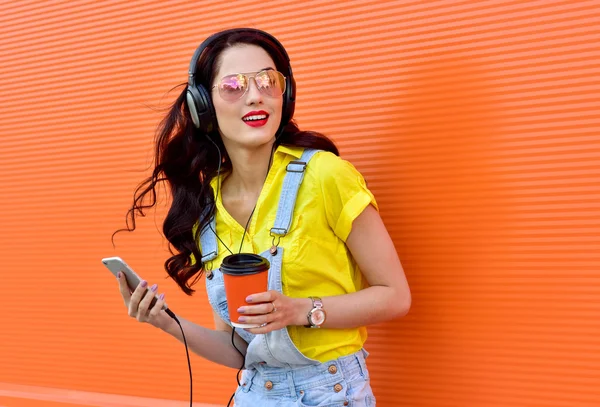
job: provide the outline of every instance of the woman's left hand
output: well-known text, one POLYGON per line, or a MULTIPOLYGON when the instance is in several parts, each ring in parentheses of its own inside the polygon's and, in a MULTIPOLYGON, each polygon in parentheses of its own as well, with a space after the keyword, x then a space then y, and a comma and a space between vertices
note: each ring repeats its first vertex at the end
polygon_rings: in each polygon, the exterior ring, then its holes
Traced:
MULTIPOLYGON (((281 329, 290 325, 296 325, 300 314, 303 303, 302 299, 296 299, 288 297, 277 291, 271 289, 271 291, 260 293, 250 295, 246 300, 248 304, 238 309, 238 313, 244 315, 237 320, 241 323, 254 324, 259 324, 263 326, 256 328, 249 328, 245 330, 253 334, 262 334, 281 329)), ((310 300, 308 300, 308 306, 310 306, 310 300)))

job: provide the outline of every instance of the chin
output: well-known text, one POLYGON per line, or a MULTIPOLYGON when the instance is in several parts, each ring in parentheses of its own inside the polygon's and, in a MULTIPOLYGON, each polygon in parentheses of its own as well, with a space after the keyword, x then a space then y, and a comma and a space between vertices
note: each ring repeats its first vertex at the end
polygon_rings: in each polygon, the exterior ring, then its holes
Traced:
POLYGON ((245 131, 239 141, 241 145, 242 144, 249 147, 259 147, 264 145, 273 141, 277 130, 277 128, 270 128, 268 129, 250 129, 250 131, 245 131))

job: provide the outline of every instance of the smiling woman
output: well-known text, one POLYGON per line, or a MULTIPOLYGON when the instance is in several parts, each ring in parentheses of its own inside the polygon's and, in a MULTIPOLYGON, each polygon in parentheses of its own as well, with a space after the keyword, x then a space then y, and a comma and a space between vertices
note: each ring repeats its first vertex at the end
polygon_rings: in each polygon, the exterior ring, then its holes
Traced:
MULTIPOLYGON (((235 29, 214 34, 198 47, 190 64, 188 84, 162 122, 156 143, 156 164, 152 175, 139 186, 133 206, 128 213, 132 226, 127 230, 135 230, 135 216, 156 203, 144 204, 144 196, 155 197, 157 183, 167 182, 174 198, 162 229, 176 253, 166 262, 167 273, 189 295, 196 278, 205 273, 208 298, 214 312, 214 330, 179 318, 193 351, 204 358, 229 367, 245 366, 241 384, 235 394, 235 406, 371 406, 375 404, 365 360, 366 326, 407 314, 412 299, 396 250, 379 215, 376 200, 353 165, 339 158, 336 146, 322 134, 299 130, 293 120, 296 90, 289 59, 283 46, 269 34, 255 29, 235 29), (221 264, 230 264, 236 248, 261 260, 261 271, 268 267, 268 287, 248 295, 242 305, 228 304, 221 264)), ((123 276, 118 283, 130 316, 159 328, 180 340, 184 339, 174 321, 162 310, 164 296, 150 306, 159 287, 142 282, 131 294, 123 276)))
POLYGON ((248 151, 252 147, 263 146, 266 150, 270 150, 273 138, 281 122, 281 117, 285 84, 282 74, 276 71, 274 67, 275 63, 266 51, 259 46, 255 45, 238 44, 223 51, 219 58, 218 65, 218 71, 212 89, 218 88, 219 97, 212 97, 218 123, 219 133, 228 152, 241 150, 232 145, 240 146, 242 151, 248 151), (241 69, 251 74, 236 73, 241 69))

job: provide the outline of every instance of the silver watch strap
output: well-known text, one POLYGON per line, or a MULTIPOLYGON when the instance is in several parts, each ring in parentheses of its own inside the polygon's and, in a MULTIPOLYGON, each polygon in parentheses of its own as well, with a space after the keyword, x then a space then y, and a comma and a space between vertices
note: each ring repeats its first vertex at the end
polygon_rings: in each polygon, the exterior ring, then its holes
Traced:
POLYGON ((309 299, 311 299, 312 303, 312 307, 310 311, 308 312, 307 317, 308 324, 304 326, 308 328, 312 328, 319 327, 312 323, 311 317, 313 312, 317 309, 322 309, 323 305, 322 300, 320 297, 316 297, 310 296, 309 299))

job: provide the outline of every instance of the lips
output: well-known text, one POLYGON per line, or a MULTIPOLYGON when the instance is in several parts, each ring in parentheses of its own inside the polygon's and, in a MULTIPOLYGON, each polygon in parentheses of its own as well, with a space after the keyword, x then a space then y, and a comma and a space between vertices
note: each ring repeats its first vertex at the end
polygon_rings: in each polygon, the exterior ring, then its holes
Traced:
POLYGON ((242 121, 243 119, 244 123, 252 127, 262 127, 267 123, 269 118, 269 114, 265 111, 261 110, 262 111, 252 111, 243 116, 242 121))

